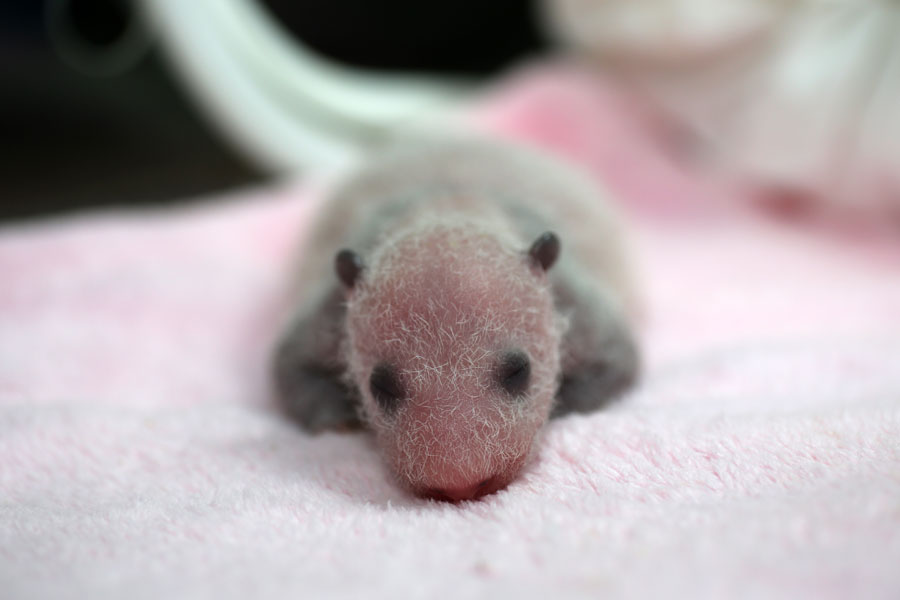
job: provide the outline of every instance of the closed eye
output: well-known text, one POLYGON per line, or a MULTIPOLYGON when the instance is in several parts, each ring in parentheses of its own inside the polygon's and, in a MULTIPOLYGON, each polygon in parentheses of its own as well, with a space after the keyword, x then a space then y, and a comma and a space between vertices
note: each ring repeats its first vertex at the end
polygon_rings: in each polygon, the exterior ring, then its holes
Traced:
POLYGON ((390 414, 397 410, 398 406, 405 396, 405 391, 394 368, 386 364, 379 364, 374 368, 370 377, 370 391, 374 399, 379 406, 385 413, 390 414))
POLYGON ((518 396, 524 393, 527 389, 530 379, 530 361, 527 354, 519 349, 505 353, 502 358, 496 373, 497 380, 502 388, 511 395, 518 396))

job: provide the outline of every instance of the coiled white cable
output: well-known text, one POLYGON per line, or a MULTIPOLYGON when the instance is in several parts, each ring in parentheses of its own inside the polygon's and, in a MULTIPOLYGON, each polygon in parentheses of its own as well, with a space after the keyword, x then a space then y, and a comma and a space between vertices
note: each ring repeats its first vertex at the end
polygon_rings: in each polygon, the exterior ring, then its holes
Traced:
POLYGON ((397 125, 436 110, 464 95, 473 86, 471 81, 421 76, 374 75, 337 65, 305 49, 260 7, 250 0, 141 0, 141 6, 154 39, 158 41, 177 75, 211 121, 248 159, 265 171, 280 173, 308 169, 329 173, 345 167, 397 125))

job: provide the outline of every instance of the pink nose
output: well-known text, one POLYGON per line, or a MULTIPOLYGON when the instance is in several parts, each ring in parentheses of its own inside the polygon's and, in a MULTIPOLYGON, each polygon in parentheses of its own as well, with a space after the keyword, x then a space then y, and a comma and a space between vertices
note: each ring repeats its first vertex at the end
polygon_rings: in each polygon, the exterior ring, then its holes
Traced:
POLYGON ((435 499, 453 502, 475 499, 493 492, 498 489, 498 477, 494 476, 466 487, 459 487, 433 488, 426 490, 425 495, 435 499))

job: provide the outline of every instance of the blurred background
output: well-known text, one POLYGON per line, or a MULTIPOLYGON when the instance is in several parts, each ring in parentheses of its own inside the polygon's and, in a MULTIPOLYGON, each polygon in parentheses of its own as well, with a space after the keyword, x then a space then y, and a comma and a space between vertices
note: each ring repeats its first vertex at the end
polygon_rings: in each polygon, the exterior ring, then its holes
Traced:
POLYGON ((120 51, 119 44, 137 17, 129 2, 109 0, 77 0, 59 3, 58 27, 66 29, 64 44, 55 43, 50 32, 50 2, 27 0, 3 0, 0 7, 0 218, 5 219, 89 206, 157 201, 249 182, 261 177, 258 171, 238 158, 203 122, 167 72, 159 52, 146 37, 115 68, 103 69, 104 57, 120 51))
MULTIPOLYGON (((306 90, 286 95, 287 110, 308 110, 310 123, 359 119, 365 123, 354 130, 341 123, 320 134, 323 139, 347 139, 346 145, 355 146, 361 136, 372 136, 371 124, 391 121, 433 98, 445 98, 445 86, 463 88, 546 46, 536 25, 534 8, 529 0, 459 0, 441 5, 410 0, 265 0, 260 2, 136 0, 4 0, 0 5, 0 219, 6 220, 89 207, 166 202, 260 181, 279 171, 303 167, 308 157, 268 147, 253 136, 272 136, 279 128, 277 106, 267 126, 254 129, 252 116, 235 130, 220 125, 232 112, 268 114, 269 108, 253 106, 254 98, 242 96, 237 65, 256 52, 278 53, 252 39, 244 46, 225 35, 204 45, 201 34, 177 26, 202 25, 224 31, 236 16, 226 10, 254 9, 258 17, 285 38, 302 39, 307 48, 328 61, 328 68, 356 67, 353 72, 398 78, 399 98, 371 99, 355 106, 368 94, 363 80, 336 91, 324 80, 305 108, 306 90), (316 93, 348 98, 339 115, 315 113, 316 93), (221 59, 218 70, 227 75, 234 67, 234 79, 222 78, 234 93, 225 94, 202 78, 221 59), (156 27, 175 21, 173 39, 160 39, 156 27), (216 112, 218 98, 234 95, 235 103, 216 112), (177 52, 199 56, 191 66, 191 59, 172 58, 177 52), (184 39, 193 40, 190 48, 180 46, 184 39)), ((262 67, 272 66, 274 83, 254 87, 278 86, 278 68, 291 69, 266 53, 262 67)), ((260 78, 267 68, 251 67, 245 70, 260 78)), ((299 132, 306 139, 316 139, 317 133, 299 132)), ((286 97, 277 88, 271 97, 286 97)))
POLYGON ((349 166, 403 126, 441 115, 509 67, 558 47, 640 100, 686 140, 684 150, 671 149, 671 159, 695 163, 708 174, 724 173, 797 212, 828 211, 842 219, 884 217, 900 223, 900 2, 887 0, 505 0, 429 3, 413 0, 3 0, 0 13, 0 220, 92 207, 172 201, 262 181, 281 174, 335 172, 349 166))

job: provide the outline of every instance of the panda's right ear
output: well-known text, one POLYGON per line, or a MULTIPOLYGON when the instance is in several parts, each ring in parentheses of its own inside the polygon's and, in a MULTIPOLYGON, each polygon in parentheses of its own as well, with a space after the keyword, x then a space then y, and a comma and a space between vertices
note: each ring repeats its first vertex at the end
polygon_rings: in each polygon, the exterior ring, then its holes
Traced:
POLYGON ((348 249, 342 249, 335 255, 335 270, 338 277, 346 289, 352 289, 364 267, 363 261, 359 254, 352 250, 348 249))

